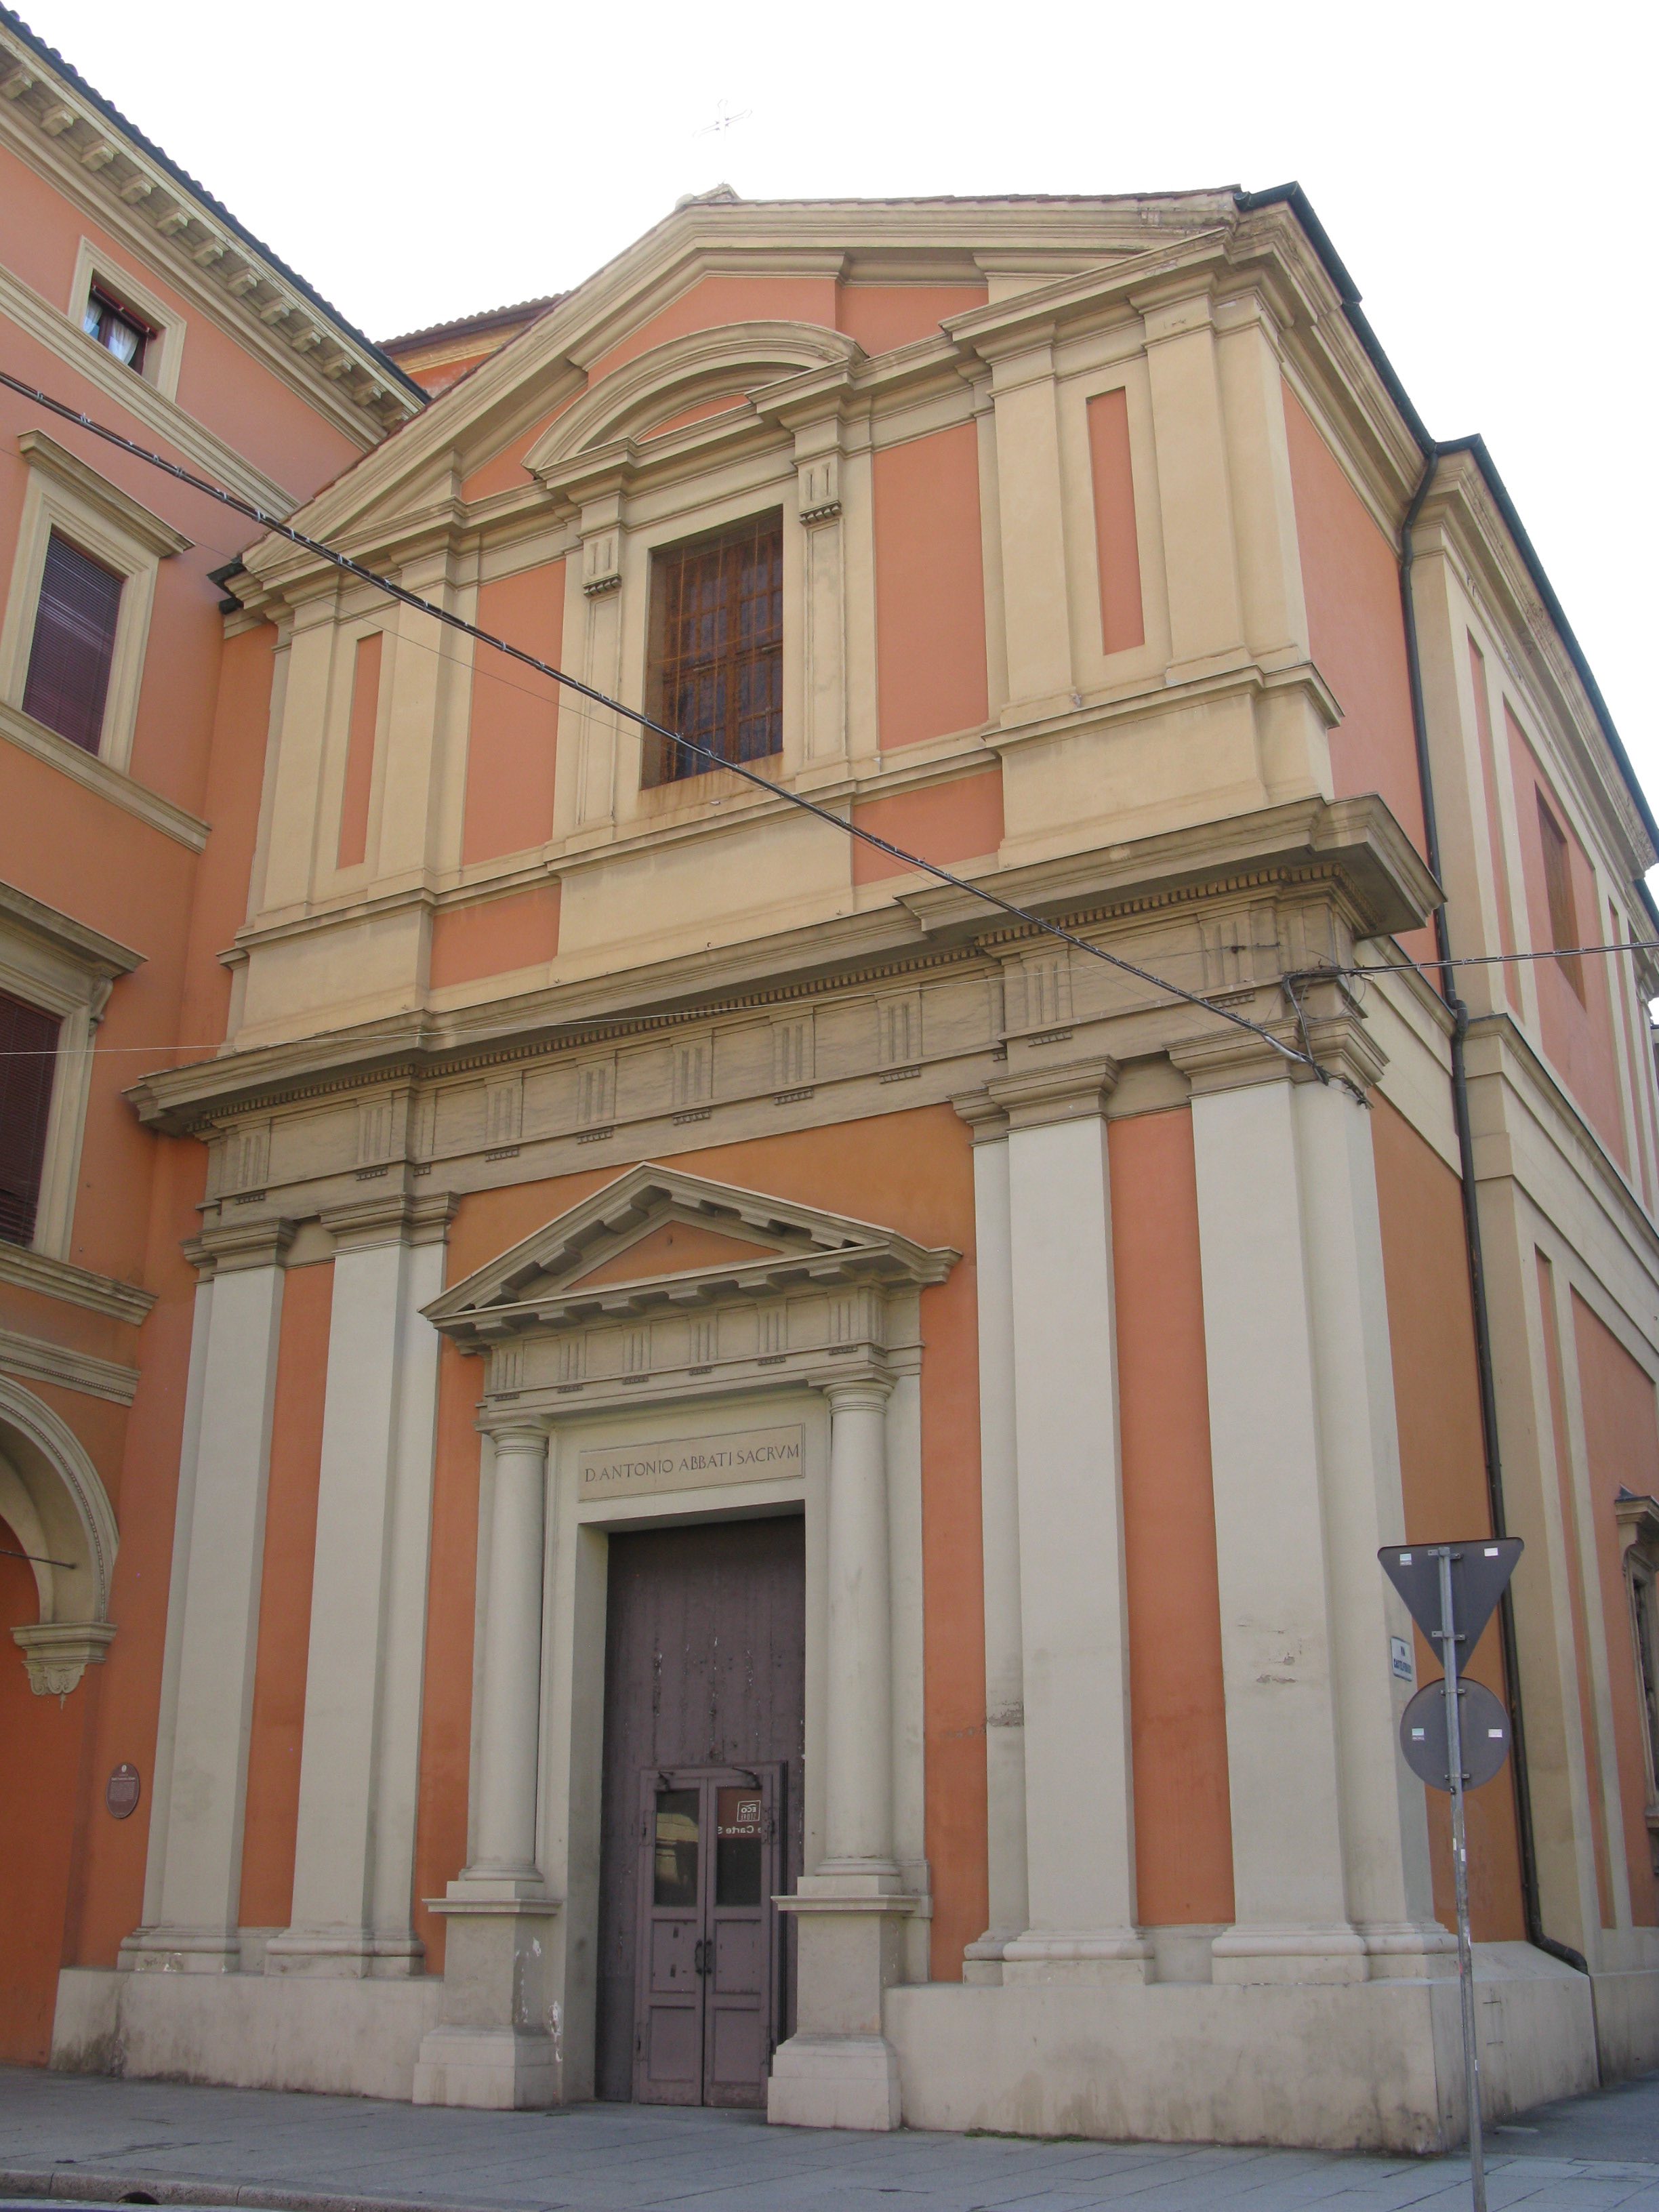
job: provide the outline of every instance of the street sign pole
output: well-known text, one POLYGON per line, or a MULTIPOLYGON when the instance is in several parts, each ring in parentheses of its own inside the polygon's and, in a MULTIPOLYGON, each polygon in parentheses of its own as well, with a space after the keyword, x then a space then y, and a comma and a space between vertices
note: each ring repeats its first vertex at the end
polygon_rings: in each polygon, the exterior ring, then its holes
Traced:
POLYGON ((1439 1635, 1443 1660, 1457 1934, 1459 1978, 1474 2212, 1486 2212, 1479 2055, 1477 2040, 1468 1895, 1464 1784, 1465 1774, 1460 1701, 1458 1638, 1455 1622, 1452 1568, 1453 1546, 1438 1547, 1441 1628, 1439 1635))

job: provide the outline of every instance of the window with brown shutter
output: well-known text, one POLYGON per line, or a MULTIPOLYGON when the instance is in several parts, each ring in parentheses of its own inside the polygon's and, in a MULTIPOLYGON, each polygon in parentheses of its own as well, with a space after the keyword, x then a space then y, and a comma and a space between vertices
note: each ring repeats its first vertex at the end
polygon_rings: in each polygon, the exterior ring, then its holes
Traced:
POLYGON ((59 1018, 0 992, 0 1239, 26 1246, 33 1243, 52 1100, 60 1025, 59 1018))
MULTIPOLYGON (((1568 840, 1540 793, 1537 801, 1545 881, 1553 945, 1559 953, 1579 944, 1568 840)), ((1557 963, 1581 1001, 1586 994, 1581 960, 1575 957, 1561 957, 1557 963)))
POLYGON ((93 754, 100 750, 123 580, 88 557, 54 531, 50 536, 42 576, 23 703, 24 712, 93 754))
MULTIPOLYGON (((720 760, 751 762, 782 750, 782 520, 775 513, 721 533, 659 551, 653 561, 649 631, 648 697, 652 718, 712 750, 720 760)), ((664 784, 705 773, 712 763, 684 747, 658 738, 647 759, 646 784, 664 784)))
POLYGON ((82 325, 87 334, 119 361, 143 374, 146 349, 156 334, 151 326, 114 295, 94 285, 83 313, 82 325))

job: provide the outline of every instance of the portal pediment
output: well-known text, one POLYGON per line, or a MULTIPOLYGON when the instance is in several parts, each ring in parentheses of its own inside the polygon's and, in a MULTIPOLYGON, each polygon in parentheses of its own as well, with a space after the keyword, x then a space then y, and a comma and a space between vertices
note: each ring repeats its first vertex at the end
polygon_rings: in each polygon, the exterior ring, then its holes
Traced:
POLYGON ((896 1289, 940 1282, 959 1255, 951 1249, 923 1247, 894 1230, 647 1162, 629 1170, 446 1291, 424 1310, 436 1328, 471 1347, 532 1329, 586 1326, 596 1318, 692 1309, 737 1297, 747 1299, 861 1285, 896 1289))

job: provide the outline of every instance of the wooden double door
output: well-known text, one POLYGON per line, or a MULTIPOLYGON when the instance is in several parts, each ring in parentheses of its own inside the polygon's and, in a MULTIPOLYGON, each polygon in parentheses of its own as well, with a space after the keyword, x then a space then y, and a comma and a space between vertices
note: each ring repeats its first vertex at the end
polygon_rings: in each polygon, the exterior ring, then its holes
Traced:
POLYGON ((773 2049, 791 2032, 793 1924, 771 1903, 800 1873, 805 1596, 803 1522, 796 1516, 612 1535, 608 1580, 596 2084, 601 2099, 761 2107, 773 2049))

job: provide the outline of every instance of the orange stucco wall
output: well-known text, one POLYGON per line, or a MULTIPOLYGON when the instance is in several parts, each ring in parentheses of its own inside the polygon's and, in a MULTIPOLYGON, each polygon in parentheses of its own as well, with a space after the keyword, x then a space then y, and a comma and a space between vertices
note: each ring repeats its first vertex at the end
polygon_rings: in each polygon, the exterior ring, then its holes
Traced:
POLYGON ((869 356, 940 335, 939 326, 945 318, 961 314, 985 303, 988 293, 983 284, 951 284, 928 285, 845 283, 838 286, 836 308, 838 328, 855 339, 869 356))
POLYGON ((434 915, 429 958, 429 981, 434 989, 453 986, 526 967, 545 964, 556 954, 560 917, 560 886, 556 881, 474 904, 442 908, 434 915))
MULTIPOLYGON (((552 835, 556 761, 559 715, 559 686, 491 647, 478 645, 474 654, 462 848, 463 865, 540 846, 552 835)), ((566 563, 561 560, 486 583, 478 592, 477 626, 557 666, 561 655, 566 581, 566 563)))
MULTIPOLYGON (((33 1571, 24 1561, 0 1555, 0 1747, 3 1747, 4 1787, 0 1787, 0 1864, 8 1873, 0 1892, 0 2061, 43 2064, 48 2055, 74 1844, 90 1696, 81 1692, 67 1699, 33 1695, 9 1631, 40 1619, 33 1571)), ((9 1524, 0 1520, 0 1547, 15 1551, 25 1548, 9 1524)))
POLYGON ((1645 1817, 1646 1779, 1642 1740, 1643 1726, 1631 1607, 1614 1501, 1620 1486, 1642 1496, 1659 1495, 1659 1415, 1654 1382, 1576 1291, 1571 1304, 1583 1411, 1594 1559, 1591 1569, 1603 1616, 1625 1860, 1628 1870, 1632 1918, 1638 1926, 1659 1924, 1659 1885, 1656 1884, 1645 1817))
MULTIPOLYGON (((944 1284, 922 1293, 921 1328, 926 1347, 921 1381, 927 1844, 936 1887, 931 1937, 933 1978, 958 1978, 963 1947, 983 1931, 987 1920, 983 1605, 979 1502, 976 1304, 971 1164, 967 1131, 950 1108, 940 1106, 674 1157, 680 1168, 888 1224, 927 1245, 950 1245, 965 1255, 944 1284)), ((473 1632, 479 1440, 472 1425, 482 1382, 478 1365, 445 1346, 441 1379, 416 1885, 416 1899, 439 1895, 465 1860, 473 1632)), ((614 1169, 465 1197, 452 1231, 446 1277, 452 1284, 614 1177, 614 1169)), ((442 1961, 442 1926, 417 1903, 416 1923, 435 1969, 442 1961)))
MULTIPOLYGON (((1371 1116, 1407 1536, 1419 1541, 1490 1534, 1474 1330, 1458 1178, 1401 1114, 1378 1097, 1371 1116)), ((1477 1941, 1525 1939, 1512 1778, 1506 1774, 1468 1796, 1471 1913, 1477 1941)), ((1436 1913, 1449 1926, 1455 1923, 1448 1800, 1438 1792, 1426 1791, 1436 1913)), ((1468 1664, 1468 1674, 1502 1697, 1506 1693, 1498 1632, 1490 1627, 1468 1664)), ((1439 1677, 1439 1657, 1420 1633, 1415 1638, 1418 1683, 1439 1677)))
POLYGON ((1127 392, 1121 387, 1091 398, 1087 410, 1103 649, 1108 655, 1142 645, 1146 640, 1127 392))
POLYGON ((876 452, 872 463, 877 610, 878 722, 882 748, 894 749, 982 724, 988 714, 988 680, 976 428, 969 422, 876 452))
POLYGON ((1196 1179, 1189 1109, 1113 1121, 1109 1142, 1131 1681, 1134 1825, 1139 1918, 1145 1926, 1231 1923, 1234 1907, 1224 1689, 1209 1431, 1196 1179))
MULTIPOLYGON (((1606 959, 1590 957, 1577 964, 1584 991, 1582 999, 1559 963, 1547 959, 1533 963, 1544 1048, 1554 1069, 1602 1142, 1621 1166, 1629 1166, 1620 1097, 1606 959)), ((1525 902, 1532 950, 1553 945, 1538 810, 1540 798, 1566 839, 1579 941, 1601 942, 1600 903, 1593 870, 1566 811, 1506 701, 1504 721, 1515 790, 1525 902)))
MULTIPOLYGON (((1285 386, 1284 408, 1310 638, 1314 659, 1335 695, 1343 719, 1330 738, 1333 786, 1338 798, 1374 793, 1382 796, 1420 854, 1425 842, 1395 550, 1375 521, 1304 409, 1285 386)), ((1412 957, 1432 957, 1431 933, 1424 929, 1401 939, 1412 957)))
MULTIPOLYGON (((854 824, 922 859, 949 866, 964 860, 995 855, 1005 832, 1000 763, 990 770, 955 777, 939 784, 854 805, 854 824)), ((905 864, 872 847, 854 841, 851 845, 852 877, 855 885, 908 873, 905 864)))
POLYGON ((289 1269, 284 1281, 270 1455, 253 1698, 248 1754, 240 1920, 246 1927, 286 1927, 290 1917, 306 1694, 307 1656, 333 1268, 327 1263, 289 1269))

